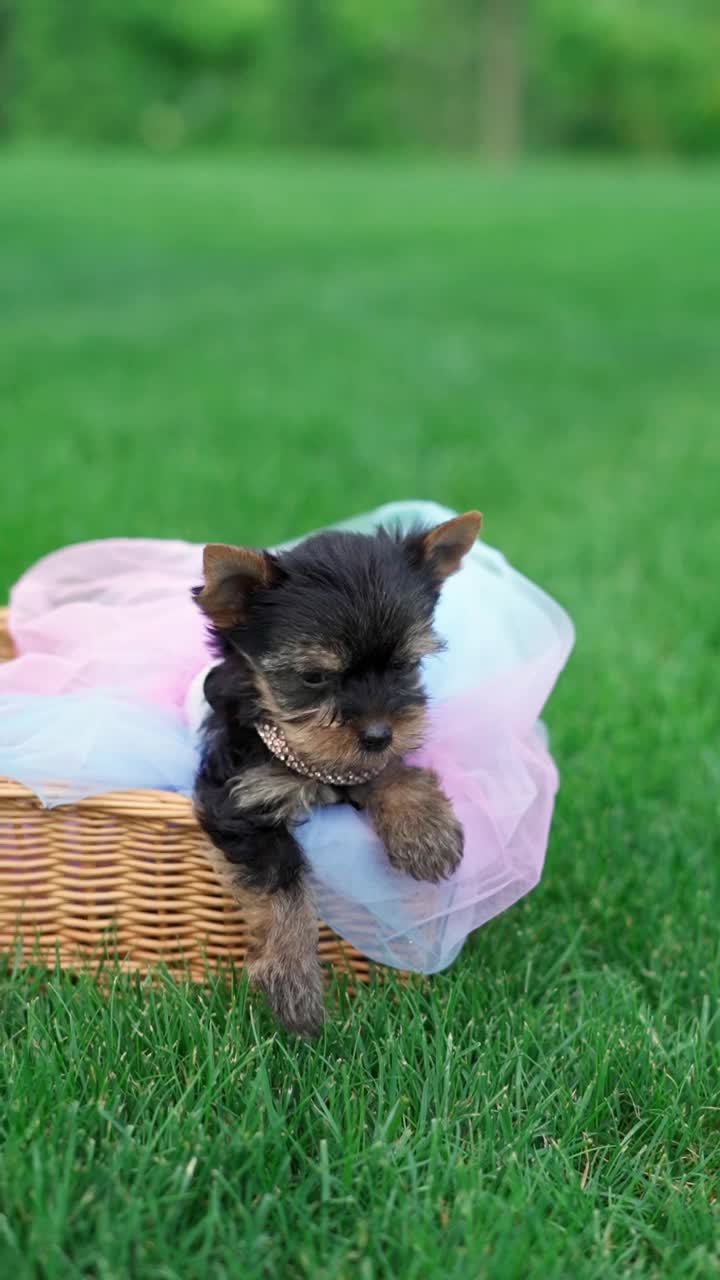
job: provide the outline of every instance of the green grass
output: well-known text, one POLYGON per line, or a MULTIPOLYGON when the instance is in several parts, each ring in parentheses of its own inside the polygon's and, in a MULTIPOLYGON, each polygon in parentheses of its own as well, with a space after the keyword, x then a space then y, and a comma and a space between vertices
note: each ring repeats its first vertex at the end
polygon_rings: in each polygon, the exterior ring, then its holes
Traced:
POLYGON ((478 933, 451 971, 420 987, 330 994, 335 1014, 317 1046, 284 1038, 243 988, 150 987, 118 976, 107 998, 90 981, 9 967, 0 985, 0 1274, 18 1277, 290 1277, 425 1280, 716 1275, 720 1267, 719 711, 720 401, 720 177, 716 172, 535 167, 515 175, 485 174, 467 165, 320 160, 86 158, 31 152, 0 157, 1 405, 0 576, 4 590, 31 559, 63 542, 118 533, 270 542, 395 497, 414 496, 485 509, 487 538, 571 609, 579 645, 547 716, 563 778, 544 880, 536 894, 478 933))

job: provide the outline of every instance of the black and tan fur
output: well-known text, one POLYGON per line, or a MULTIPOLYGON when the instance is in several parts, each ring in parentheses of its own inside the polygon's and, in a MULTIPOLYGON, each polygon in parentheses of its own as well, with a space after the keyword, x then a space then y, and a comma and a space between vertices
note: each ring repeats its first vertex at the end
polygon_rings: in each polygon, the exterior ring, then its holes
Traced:
POLYGON ((473 511, 432 529, 397 535, 382 530, 371 536, 338 532, 319 534, 278 555, 246 548, 207 546, 204 557, 204 585, 196 589, 196 600, 207 616, 220 662, 206 678, 205 691, 210 710, 204 725, 204 751, 194 793, 198 817, 211 842, 214 865, 241 902, 254 936, 247 962, 251 980, 262 989, 281 1024, 301 1034, 315 1035, 323 1020, 322 978, 317 951, 317 923, 305 880, 304 859, 293 829, 318 805, 351 803, 366 810, 394 866, 421 880, 435 881, 454 871, 462 856, 464 834, 433 772, 405 765, 402 758, 423 741, 426 700, 420 673, 420 660, 440 647, 433 630, 433 615, 443 580, 457 569, 479 532, 482 517, 473 511), (290 770, 270 753, 254 728, 262 718, 280 727, 296 756, 329 772, 379 770, 370 782, 348 788, 314 781, 290 770))

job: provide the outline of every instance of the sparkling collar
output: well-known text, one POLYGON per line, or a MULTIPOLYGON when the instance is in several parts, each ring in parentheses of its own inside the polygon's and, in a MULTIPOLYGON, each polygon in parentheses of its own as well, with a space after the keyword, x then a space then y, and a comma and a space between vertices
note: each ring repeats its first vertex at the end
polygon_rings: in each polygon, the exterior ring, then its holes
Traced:
POLYGON ((347 786, 365 783, 377 776, 385 768, 385 763, 373 769, 343 771, 323 768, 303 761, 291 749, 282 730, 271 722, 261 721, 255 725, 256 731, 270 752, 290 770, 302 776, 318 782, 336 786, 347 786))

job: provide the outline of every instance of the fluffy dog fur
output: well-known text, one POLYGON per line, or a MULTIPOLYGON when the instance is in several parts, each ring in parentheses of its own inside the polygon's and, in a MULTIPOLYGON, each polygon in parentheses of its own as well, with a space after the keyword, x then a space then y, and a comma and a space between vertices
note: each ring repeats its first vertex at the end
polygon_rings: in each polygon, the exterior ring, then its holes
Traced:
POLYGON ((401 535, 382 530, 371 536, 339 532, 321 533, 278 555, 247 548, 211 545, 204 552, 204 584, 193 593, 209 621, 214 647, 221 662, 208 675, 204 689, 210 709, 204 728, 204 750, 195 790, 196 812, 212 844, 214 865, 241 902, 254 938, 247 962, 252 982, 263 990, 280 1023, 299 1034, 316 1035, 323 1020, 323 986, 317 950, 317 922, 305 882, 303 856, 293 830, 314 806, 348 802, 366 809, 394 865, 419 879, 435 881, 453 872, 462 855, 463 833, 433 772, 404 765, 402 758, 422 742, 426 701, 420 674, 420 660, 440 647, 433 629, 434 610, 444 579, 457 570, 480 530, 481 516, 473 511, 434 528, 401 535), (375 772, 369 782, 337 786, 300 775, 272 755, 255 728, 261 720, 279 727, 295 756, 324 773, 375 772))

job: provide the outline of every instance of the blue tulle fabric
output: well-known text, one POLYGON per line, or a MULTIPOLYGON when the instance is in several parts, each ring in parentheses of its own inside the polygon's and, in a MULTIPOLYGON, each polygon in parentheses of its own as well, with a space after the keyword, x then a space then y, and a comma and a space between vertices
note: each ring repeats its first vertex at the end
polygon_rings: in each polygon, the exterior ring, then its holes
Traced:
POLYGON ((112 692, 95 690, 51 696, 31 695, 0 695, 0 776, 10 777, 33 790, 45 806, 65 804, 108 791, 147 788, 191 794, 198 759, 196 735, 177 713, 137 702, 128 702, 112 692))

